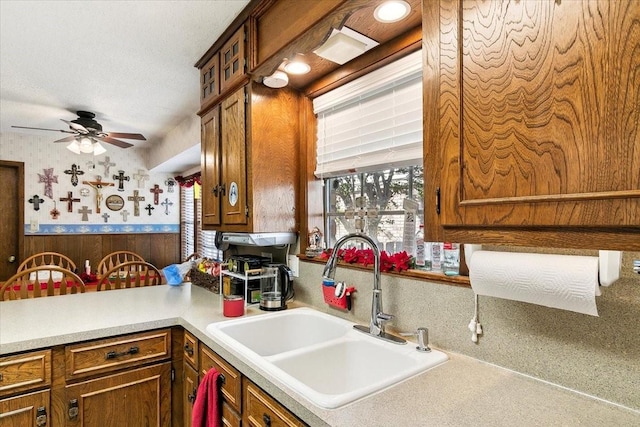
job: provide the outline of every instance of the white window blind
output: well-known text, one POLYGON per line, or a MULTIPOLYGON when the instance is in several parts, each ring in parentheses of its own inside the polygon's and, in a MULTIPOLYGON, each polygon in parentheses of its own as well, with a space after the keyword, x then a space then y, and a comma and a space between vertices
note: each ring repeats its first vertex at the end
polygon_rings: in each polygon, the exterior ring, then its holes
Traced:
POLYGON ((195 183, 192 187, 180 186, 181 196, 181 251, 183 260, 193 253, 197 253, 201 257, 205 257, 216 260, 223 260, 223 252, 218 249, 215 244, 216 231, 203 230, 201 225, 202 205, 199 195, 199 184, 195 183))
POLYGON ((193 187, 188 187, 180 186, 181 198, 181 245, 182 261, 195 252, 195 209, 194 202, 193 187))
POLYGON ((400 167, 422 163, 423 118, 422 113, 422 52, 418 51, 314 99, 314 112, 318 117, 317 142, 317 161, 315 175, 320 178, 324 178, 365 171, 378 170, 382 167, 400 167))

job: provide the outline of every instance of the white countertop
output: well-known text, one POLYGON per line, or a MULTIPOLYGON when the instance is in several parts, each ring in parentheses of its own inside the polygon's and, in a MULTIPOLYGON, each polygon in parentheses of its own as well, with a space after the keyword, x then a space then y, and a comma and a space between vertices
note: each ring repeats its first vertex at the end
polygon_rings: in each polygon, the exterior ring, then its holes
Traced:
MULTIPOLYGON (((14 301, 0 302, 0 354, 7 354, 80 341, 176 325, 184 327, 310 425, 353 426, 517 426, 640 426, 640 413, 614 405, 458 354, 447 352, 451 359, 443 365, 375 394, 334 410, 328 410, 316 407, 277 379, 270 376, 245 358, 222 345, 204 331, 209 323, 227 320, 222 316, 221 297, 199 287, 187 284, 180 286, 161 286, 14 301)), ((246 315, 257 315, 265 313, 251 307, 246 315)))

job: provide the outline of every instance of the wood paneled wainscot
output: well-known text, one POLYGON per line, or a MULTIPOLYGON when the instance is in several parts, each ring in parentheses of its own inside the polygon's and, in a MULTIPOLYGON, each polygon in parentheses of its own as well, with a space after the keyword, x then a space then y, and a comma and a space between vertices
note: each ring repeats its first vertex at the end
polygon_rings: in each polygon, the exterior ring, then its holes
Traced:
POLYGON ((51 350, 41 350, 12 356, 5 356, 0 358, 0 426, 6 427, 44 426, 49 424, 50 418, 50 389, 52 378, 51 364, 52 360, 51 350))
POLYGON ((599 0, 587 2, 532 0, 509 2, 462 0, 423 1, 423 38, 425 49, 424 95, 425 224, 436 224, 425 229, 429 241, 453 241, 521 245, 640 250, 640 138, 638 61, 636 52, 640 49, 640 2, 633 0, 599 0))

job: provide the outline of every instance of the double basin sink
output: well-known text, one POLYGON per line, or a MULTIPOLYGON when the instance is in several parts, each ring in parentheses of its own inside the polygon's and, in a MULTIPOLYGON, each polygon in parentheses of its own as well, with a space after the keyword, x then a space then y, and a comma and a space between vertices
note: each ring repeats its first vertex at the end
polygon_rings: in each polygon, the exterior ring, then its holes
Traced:
POLYGON ((310 308, 297 308, 289 310, 209 324, 207 328, 209 334, 275 377, 317 406, 330 409, 339 407, 430 369, 447 361, 448 357, 440 351, 418 352, 414 343, 403 345, 386 342, 353 329, 354 323, 310 308))

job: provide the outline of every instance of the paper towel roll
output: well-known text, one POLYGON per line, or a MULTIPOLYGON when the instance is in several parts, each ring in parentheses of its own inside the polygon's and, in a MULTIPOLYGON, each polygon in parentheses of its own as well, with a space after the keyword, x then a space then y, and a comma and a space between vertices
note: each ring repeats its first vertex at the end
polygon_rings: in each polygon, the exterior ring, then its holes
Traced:
POLYGON ((598 257, 488 251, 473 252, 469 274, 471 285, 476 294, 526 302, 598 316, 595 297, 600 295, 598 280, 598 257))

